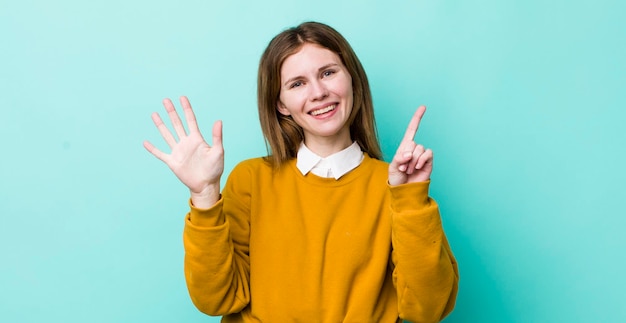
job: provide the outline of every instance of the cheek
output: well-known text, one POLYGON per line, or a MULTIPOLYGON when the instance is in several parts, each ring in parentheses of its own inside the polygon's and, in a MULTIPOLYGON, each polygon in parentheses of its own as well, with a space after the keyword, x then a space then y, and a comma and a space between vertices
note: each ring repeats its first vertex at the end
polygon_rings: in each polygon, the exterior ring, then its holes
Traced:
POLYGON ((349 83, 346 86, 344 91, 344 95, 350 102, 352 104, 354 100, 354 94, 352 85, 349 79, 349 83))
POLYGON ((283 107, 281 108, 285 109, 291 105, 290 102, 289 97, 284 95, 280 95, 279 98, 279 103, 278 101, 279 107, 283 107))
POLYGON ((280 102, 282 102, 284 106, 285 106, 290 109, 297 109, 301 106, 302 106, 306 99, 301 91, 290 91, 288 92, 283 94, 279 96, 280 102))
POLYGON ((286 102, 286 100, 285 96, 281 92, 278 97, 278 101, 276 105, 276 107, 279 113, 284 115, 288 115, 290 114, 287 108, 288 106, 288 102, 286 102))
POLYGON ((344 92, 344 96, 349 97, 351 100, 353 97, 353 90, 352 79, 351 77, 347 77, 344 81, 343 84, 344 92))
POLYGON ((279 112, 286 115, 291 115, 296 109, 297 111, 298 104, 297 97, 296 97, 290 93, 289 94, 281 95, 279 97, 278 108, 279 106, 279 112))

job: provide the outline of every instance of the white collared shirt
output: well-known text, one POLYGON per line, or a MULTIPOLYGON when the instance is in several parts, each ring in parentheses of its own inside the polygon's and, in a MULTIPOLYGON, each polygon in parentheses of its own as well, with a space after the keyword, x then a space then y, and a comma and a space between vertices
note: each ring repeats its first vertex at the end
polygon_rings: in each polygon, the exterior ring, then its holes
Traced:
POLYGON ((321 177, 338 179, 355 168, 360 165, 364 157, 364 155, 356 141, 348 147, 341 151, 324 158, 317 155, 307 148, 303 141, 298 149, 297 160, 296 166, 304 176, 305 175, 310 172, 321 177))

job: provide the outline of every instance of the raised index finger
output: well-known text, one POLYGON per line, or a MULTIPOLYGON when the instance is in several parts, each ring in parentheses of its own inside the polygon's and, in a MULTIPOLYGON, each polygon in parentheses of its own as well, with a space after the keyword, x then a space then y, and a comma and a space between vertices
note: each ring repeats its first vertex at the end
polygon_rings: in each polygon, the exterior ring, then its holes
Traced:
POLYGON ((404 136, 403 141, 413 141, 419 127, 420 122, 426 110, 426 106, 420 106, 416 111, 411 119, 404 136))

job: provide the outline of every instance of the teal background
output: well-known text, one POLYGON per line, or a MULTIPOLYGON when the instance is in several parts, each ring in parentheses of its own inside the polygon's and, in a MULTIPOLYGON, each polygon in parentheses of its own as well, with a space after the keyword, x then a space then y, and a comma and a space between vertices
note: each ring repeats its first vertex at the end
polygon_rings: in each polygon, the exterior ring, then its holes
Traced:
POLYGON ((445 322, 617 322, 626 320, 624 209, 626 174, 623 168, 626 112, 626 4, 616 1, 322 1, 93 1, 0 1, 0 140, 0 322, 219 322, 198 312, 188 299, 183 274, 182 228, 188 194, 166 166, 146 152, 141 143, 146 138, 161 148, 166 147, 149 118, 152 111, 162 111, 161 99, 189 95, 205 135, 215 120, 223 119, 227 174, 238 161, 266 153, 256 114, 256 69, 261 52, 272 37, 285 28, 309 19, 331 24, 351 42, 368 72, 374 96, 381 140, 387 160, 393 154, 414 108, 423 103, 429 107, 417 139, 435 151, 435 170, 430 194, 439 201, 444 225, 460 265, 461 283, 456 309, 445 322))

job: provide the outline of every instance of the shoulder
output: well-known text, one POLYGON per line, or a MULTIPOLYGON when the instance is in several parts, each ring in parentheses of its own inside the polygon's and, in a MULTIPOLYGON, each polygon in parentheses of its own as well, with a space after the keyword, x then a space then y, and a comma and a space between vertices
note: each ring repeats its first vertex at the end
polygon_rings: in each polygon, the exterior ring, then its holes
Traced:
POLYGON ((235 167, 236 168, 246 167, 250 168, 267 167, 271 167, 264 157, 254 157, 256 158, 252 158, 244 160, 238 163, 235 167))
POLYGON ((249 194, 261 183, 265 181, 261 180, 269 174, 271 174, 271 166, 263 160, 260 156, 259 158, 246 159, 236 164, 229 174, 222 195, 231 197, 234 196, 242 197, 251 195, 249 194))
POLYGON ((387 168, 389 164, 385 161, 376 159, 369 156, 370 155, 364 154, 365 157, 363 158, 368 159, 374 164, 378 167, 387 168))
POLYGON ((245 191, 252 191, 259 192, 264 190, 269 187, 279 185, 285 181, 294 180, 294 171, 291 169, 296 167, 292 166, 293 162, 289 162, 287 165, 283 165, 280 169, 275 169, 271 163, 262 157, 258 157, 241 161, 231 170, 226 183, 225 188, 234 190, 245 191))
POLYGON ((370 157, 367 153, 365 153, 363 162, 366 163, 371 164, 371 168, 372 166, 376 172, 382 172, 386 174, 388 171, 389 164, 387 162, 370 157))
POLYGON ((257 157, 255 158, 247 159, 240 162, 234 167, 229 176, 240 176, 246 174, 256 173, 263 172, 263 173, 267 172, 271 172, 272 168, 269 162, 268 162, 262 157, 257 157))

